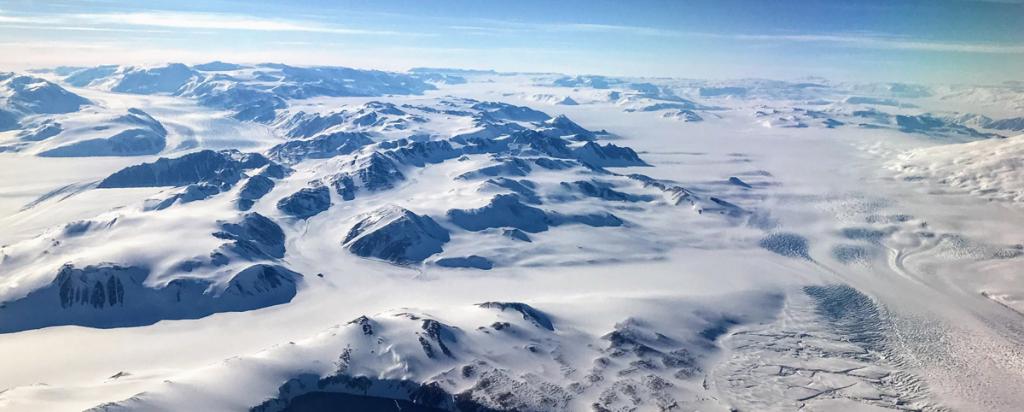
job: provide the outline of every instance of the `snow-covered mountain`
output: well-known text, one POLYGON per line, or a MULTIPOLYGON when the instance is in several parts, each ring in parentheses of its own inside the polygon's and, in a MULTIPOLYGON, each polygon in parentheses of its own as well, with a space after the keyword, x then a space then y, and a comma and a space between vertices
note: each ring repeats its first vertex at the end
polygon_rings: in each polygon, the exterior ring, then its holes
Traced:
POLYGON ((78 111, 82 106, 89 104, 89 100, 68 91, 55 83, 36 77, 11 73, 0 73, 0 132, 19 129, 23 127, 22 122, 23 118, 35 115, 58 114, 78 111))
POLYGON ((151 155, 161 153, 167 145, 167 131, 161 123, 140 109, 130 108, 124 114, 106 119, 97 119, 95 115, 88 118, 69 119, 63 123, 45 121, 28 135, 22 136, 20 140, 29 142, 46 141, 25 146, 30 150, 36 150, 38 156, 51 157, 127 156, 151 155), (103 132, 101 137, 92 137, 99 131, 103 132))
POLYGON ((1019 109, 968 104, 985 90, 1012 102, 1013 85, 976 87, 836 83, 817 78, 793 81, 626 78, 426 68, 397 72, 215 61, 198 65, 104 66, 0 75, 0 229, 0 352, 0 369, 20 372, 0 375, 0 410, 334 410, 510 411, 1010 409, 1020 403, 1020 333, 1014 325, 1024 311, 1024 292, 1015 280, 1023 254, 1019 235, 1020 165, 1019 109))
POLYGON ((6 111, 27 115, 36 114, 48 114, 67 113, 77 111, 83 106, 89 104, 88 100, 76 95, 53 83, 36 77, 6 73, 1 73, 0 78, 0 103, 6 111))
POLYGON ((178 63, 155 67, 103 66, 73 71, 64 78, 67 83, 76 87, 96 88, 116 92, 138 94, 165 94, 182 96, 197 100, 201 105, 235 112, 234 117, 243 120, 269 121, 274 118, 274 111, 285 106, 284 99, 304 99, 321 96, 378 96, 386 94, 419 94, 436 88, 418 76, 338 67, 297 67, 280 64, 263 64, 251 66, 214 62, 191 67, 178 63))

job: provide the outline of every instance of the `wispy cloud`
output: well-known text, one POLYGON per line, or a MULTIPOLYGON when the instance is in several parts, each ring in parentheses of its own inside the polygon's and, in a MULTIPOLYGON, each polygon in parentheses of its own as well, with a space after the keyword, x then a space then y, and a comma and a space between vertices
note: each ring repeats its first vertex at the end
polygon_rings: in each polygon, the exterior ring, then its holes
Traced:
POLYGON ((913 50, 919 51, 1000 54, 1024 54, 1024 44, 974 43, 948 42, 927 40, 872 33, 812 34, 745 34, 692 32, 641 26, 617 25, 585 23, 531 23, 495 20, 478 20, 480 24, 447 26, 448 29, 464 32, 470 34, 494 36, 528 32, 567 33, 604 33, 617 35, 659 37, 695 37, 714 38, 739 41, 781 42, 792 43, 827 43, 835 46, 876 49, 913 50))
POLYGON ((0 49, 9 48, 17 49, 22 51, 27 50, 51 50, 60 49, 89 50, 116 49, 122 45, 118 43, 112 43, 91 41, 87 42, 63 41, 32 41, 30 42, 0 42, 0 49))
MULTIPOLYGON (((1024 54, 1024 44, 937 41, 868 33, 776 34, 750 34, 694 32, 655 27, 581 22, 547 22, 543 23, 490 19, 471 19, 457 24, 435 26, 442 31, 454 31, 470 35, 493 36, 513 36, 539 33, 556 34, 603 34, 619 36, 680 38, 712 38, 748 42, 802 43, 821 43, 838 47, 931 52, 998 54, 1024 54)), ((74 31, 143 32, 157 33, 184 30, 318 33, 329 34, 379 36, 439 36, 438 29, 428 30, 434 32, 420 33, 396 30, 349 27, 332 24, 313 18, 272 18, 236 13, 186 12, 173 11, 148 11, 144 12, 130 12, 0 15, 0 27, 24 29, 38 29, 74 31)))
POLYGON ((684 32, 651 27, 589 23, 539 23, 484 19, 473 19, 471 24, 446 26, 450 29, 468 32, 474 34, 502 34, 528 32, 566 33, 602 33, 623 35, 675 37, 682 36, 684 32))
POLYGON ((688 33, 693 36, 748 41, 795 42, 800 43, 825 43, 839 46, 874 49, 905 50, 910 50, 940 52, 1006 54, 1024 54, 1024 44, 970 43, 931 41, 900 37, 853 35, 811 34, 732 34, 710 33, 688 33))
POLYGON ((152 11, 143 12, 84 13, 23 16, 0 15, 0 27, 35 25, 52 29, 63 30, 130 31, 138 31, 142 28, 187 29, 242 31, 323 33, 332 34, 393 36, 415 36, 424 34, 399 31, 362 29, 325 24, 318 21, 306 20, 275 19, 239 14, 186 12, 152 11))
POLYGON ((103 24, 119 24, 136 26, 199 29, 258 31, 283 32, 309 32, 339 34, 379 35, 405 35, 411 33, 383 30, 370 30, 332 26, 313 21, 301 21, 266 18, 237 14, 181 12, 137 12, 129 13, 79 14, 74 17, 103 24))
POLYGON ((46 24, 55 22, 55 20, 47 18, 36 17, 18 16, 4 15, 0 14, 0 24, 7 24, 11 23, 16 24, 46 24))
POLYGON ((559 31, 592 32, 624 34, 642 36, 650 36, 677 37, 683 34, 682 32, 671 30, 639 26, 617 25, 584 23, 567 24, 547 25, 550 30, 559 31))
POLYGON ((100 27, 61 25, 18 24, 4 24, 0 21, 0 28, 10 28, 32 30, 63 31, 101 32, 128 33, 175 33, 170 30, 142 29, 124 28, 100 27))

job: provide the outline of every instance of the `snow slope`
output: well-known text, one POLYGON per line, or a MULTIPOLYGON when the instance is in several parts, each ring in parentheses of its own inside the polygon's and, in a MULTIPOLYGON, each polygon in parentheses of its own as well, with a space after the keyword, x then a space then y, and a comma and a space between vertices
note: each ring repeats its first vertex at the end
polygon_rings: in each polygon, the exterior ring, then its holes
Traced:
POLYGON ((1024 134, 1004 139, 997 139, 953 145, 947 145, 913 150, 902 156, 890 166, 905 179, 910 180, 924 179, 949 186, 954 190, 961 191, 987 199, 1015 203, 1024 202, 1024 145, 1024 134))
POLYGON ((81 68, 58 80, 90 103, 68 113, 19 113, 16 129, 2 133, 0 192, 0 365, 0 397, 0 410, 279 410, 341 407, 390 410, 1014 410, 1020 403, 1023 293, 1017 276, 1024 253, 1018 234, 1024 220, 1015 204, 1017 137, 1002 139, 984 118, 1014 118, 1013 109, 955 104, 943 88, 900 84, 842 84, 825 81, 641 79, 420 69, 405 73, 214 62, 204 65, 81 68), (162 149, 140 153, 108 151, 102 156, 47 157, 48 151, 139 129, 164 136, 162 149))

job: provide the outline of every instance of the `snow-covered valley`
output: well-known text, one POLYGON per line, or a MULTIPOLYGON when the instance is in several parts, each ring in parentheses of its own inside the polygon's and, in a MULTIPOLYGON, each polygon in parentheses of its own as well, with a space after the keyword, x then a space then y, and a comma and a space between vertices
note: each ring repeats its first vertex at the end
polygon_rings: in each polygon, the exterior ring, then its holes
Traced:
POLYGON ((1020 86, 932 86, 760 80, 711 81, 415 69, 406 73, 215 62, 193 66, 65 68, 0 77, 0 371, 0 410, 318 410, 343 405, 371 410, 545 411, 550 410, 1014 410, 1024 403, 1024 301, 1020 145, 1024 128, 1020 86))

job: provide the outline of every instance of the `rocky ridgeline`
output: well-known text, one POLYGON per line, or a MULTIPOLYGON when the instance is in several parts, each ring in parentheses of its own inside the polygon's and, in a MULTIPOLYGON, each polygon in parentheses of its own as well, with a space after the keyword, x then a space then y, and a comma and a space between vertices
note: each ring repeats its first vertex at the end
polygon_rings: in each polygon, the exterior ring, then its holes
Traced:
MULTIPOLYGON (((258 366, 263 364, 290 365, 276 392, 250 408, 260 412, 359 405, 368 408, 401 408, 405 410, 458 411, 569 410, 584 408, 596 410, 636 410, 681 408, 695 399, 696 380, 707 371, 711 356, 717 353, 716 341, 726 332, 760 318, 744 312, 717 312, 704 309, 675 307, 671 320, 657 320, 639 316, 627 317, 599 335, 561 330, 558 318, 527 303, 492 301, 464 309, 457 322, 407 308, 359 318, 331 328, 313 338, 274 347, 241 362, 227 362, 216 366, 221 375, 231 380, 246 374, 248 369, 236 365, 258 366), (679 321, 693 327, 679 329, 679 321)), ((106 406, 142 409, 158 407, 166 399, 173 399, 187 384, 175 382, 106 406)), ((757 297, 774 307, 780 304, 778 297, 757 297)))
MULTIPOLYGON (((605 209, 604 204, 629 202, 644 207, 660 203, 703 205, 701 210, 721 210, 725 215, 742 209, 715 198, 705 198, 673 184, 637 174, 625 176, 605 168, 648 166, 633 149, 597 141, 604 132, 591 132, 563 116, 553 117, 533 109, 502 103, 454 99, 435 108, 371 102, 325 115, 300 113, 277 118, 276 126, 293 138, 260 154, 228 150, 202 150, 127 167, 95 183, 96 190, 167 187, 158 198, 147 200, 142 210, 155 213, 232 193, 237 218, 214 222, 218 229, 209 235, 222 242, 208 253, 183 258, 170 268, 170 282, 154 286, 147 281, 153 268, 131 264, 100 263, 65 266, 52 282, 4 305, 0 329, 11 331, 66 324, 105 327, 141 325, 164 319, 195 318, 222 311, 247 310, 290 301, 302 276, 284 266, 286 233, 273 219, 249 210, 267 211, 257 204, 293 175, 292 169, 314 164, 320 172, 299 189, 276 197, 276 210, 288 221, 313 219, 339 202, 352 202, 368 194, 393 190, 407 183, 422 168, 474 158, 481 165, 452 177, 491 197, 487 204, 473 209, 454 206, 441 216, 430 216, 397 206, 380 207, 355 217, 338 245, 356 255, 402 265, 419 265, 426 261, 437 267, 488 270, 507 262, 488 255, 486 250, 447 254, 445 248, 457 230, 462 236, 495 231, 523 248, 533 242, 532 235, 568 224, 607 228, 622 227, 628 222, 605 209), (431 110, 442 110, 476 124, 476 130, 445 138, 416 136, 383 140, 380 130, 425 121, 431 110), (567 175, 561 184, 542 186, 527 177, 539 172, 567 175), (559 204, 594 202, 588 212, 559 213, 559 204), (206 275, 234 271, 231 275, 214 280, 206 275), (40 316, 21 318, 29 310, 39 310, 40 316), (637 180, 649 193, 635 193, 637 180)), ((173 86, 188 73, 176 67, 166 72, 141 72, 121 68, 95 79, 121 78, 115 87, 126 93, 181 93, 173 86)), ((143 112, 132 109, 123 121, 154 133, 167 134, 161 124, 143 112)), ((87 225, 71 236, 94 235, 117 227, 116 219, 108 224, 87 225)), ((76 79, 89 85, 100 80, 76 79)), ((436 350, 445 353, 435 338, 436 350)))

